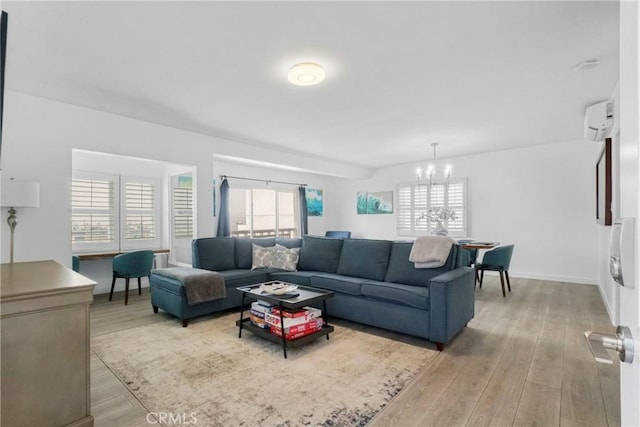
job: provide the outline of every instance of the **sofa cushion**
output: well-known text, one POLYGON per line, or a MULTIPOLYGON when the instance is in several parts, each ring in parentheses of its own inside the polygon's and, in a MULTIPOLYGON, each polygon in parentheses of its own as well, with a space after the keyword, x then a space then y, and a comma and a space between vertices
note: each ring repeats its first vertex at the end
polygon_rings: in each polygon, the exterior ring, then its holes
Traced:
MULTIPOLYGON (((263 270, 255 270, 255 271, 243 269, 241 270, 234 269, 222 271, 219 273, 225 278, 225 288, 233 288, 267 281, 267 273, 263 270)), ((173 293, 181 295, 185 295, 184 287, 179 280, 151 273, 151 283, 152 287, 158 287, 173 293)))
POLYGON ((268 280, 276 280, 306 286, 311 286, 310 278, 316 273, 314 272, 302 271, 292 272, 281 270, 271 270, 268 276, 268 280))
POLYGON ((201 238, 193 241, 193 267, 215 271, 219 271, 235 269, 236 265, 234 254, 235 244, 235 239, 231 238, 201 238))
POLYGON ((394 242, 391 248, 391 252, 387 271, 384 281, 389 282, 418 286, 427 287, 430 279, 456 267, 457 253, 457 245, 453 246, 446 262, 442 267, 425 269, 416 269, 413 263, 409 261, 409 257, 413 242, 394 242))
POLYGON ((267 281, 267 271, 260 269, 256 270, 240 269, 233 270, 228 270, 219 273, 225 278, 225 284, 227 288, 233 288, 267 281))
POLYGON ((300 248, 302 245, 302 239, 300 238, 290 238, 276 237, 275 240, 275 244, 277 244, 283 246, 287 248, 300 248))
POLYGON ((272 237, 268 238, 235 238, 236 243, 235 248, 235 262, 238 269, 251 269, 253 260, 252 255, 252 245, 255 244, 259 246, 266 247, 275 246, 275 238, 272 237))
POLYGON ((299 257, 300 248, 292 248, 290 249, 276 243, 275 250, 271 264, 271 268, 284 270, 289 271, 296 271, 299 257))
POLYGON ((354 295, 360 295, 361 284, 365 281, 365 279, 326 273, 317 272, 317 273, 311 276, 310 283, 311 286, 332 291, 354 295))
POLYGON ((299 270, 315 271, 334 273, 337 271, 341 248, 344 240, 340 239, 333 239, 321 237, 304 236, 299 258, 298 267, 299 270))
POLYGON ((256 244, 252 244, 252 264, 251 269, 253 270, 261 268, 271 268, 272 266, 276 251, 276 246, 267 247, 263 247, 256 244))
POLYGON ((421 309, 429 309, 429 288, 385 282, 364 282, 361 287, 361 294, 368 297, 401 304, 421 309))
POLYGON ((354 239, 345 239, 341 249, 339 265, 337 271, 338 274, 375 280, 383 281, 387 270, 391 246, 393 242, 382 240, 354 239))

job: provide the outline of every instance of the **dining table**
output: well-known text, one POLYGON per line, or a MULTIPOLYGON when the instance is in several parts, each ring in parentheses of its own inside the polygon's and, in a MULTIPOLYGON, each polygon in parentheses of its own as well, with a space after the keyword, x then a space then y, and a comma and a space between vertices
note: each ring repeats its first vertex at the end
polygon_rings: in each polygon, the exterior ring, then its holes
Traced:
POLYGON ((461 246, 466 249, 491 249, 498 246, 501 243, 499 242, 473 241, 462 241, 464 242, 459 242, 460 246, 461 246))
POLYGON ((480 250, 488 250, 499 246, 500 242, 479 241, 467 239, 461 239, 458 243, 462 248, 476 251, 471 253, 470 265, 476 265, 480 254, 480 250))

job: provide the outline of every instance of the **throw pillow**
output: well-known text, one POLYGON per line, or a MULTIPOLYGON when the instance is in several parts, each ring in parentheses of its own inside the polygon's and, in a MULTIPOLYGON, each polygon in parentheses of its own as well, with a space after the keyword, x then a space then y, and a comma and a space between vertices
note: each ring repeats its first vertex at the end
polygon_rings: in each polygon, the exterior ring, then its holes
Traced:
POLYGON ((252 266, 252 248, 254 243, 259 246, 264 247, 271 247, 275 245, 275 240, 274 236, 269 238, 237 238, 235 248, 235 262, 238 269, 250 269, 252 266))
POLYGON ((275 246, 267 247, 263 247, 252 243, 252 270, 260 268, 271 268, 276 248, 275 246))
POLYGON ((271 266, 273 268, 289 271, 296 271, 298 261, 299 257, 300 248, 292 248, 290 249, 276 243, 275 247, 276 249, 271 266))

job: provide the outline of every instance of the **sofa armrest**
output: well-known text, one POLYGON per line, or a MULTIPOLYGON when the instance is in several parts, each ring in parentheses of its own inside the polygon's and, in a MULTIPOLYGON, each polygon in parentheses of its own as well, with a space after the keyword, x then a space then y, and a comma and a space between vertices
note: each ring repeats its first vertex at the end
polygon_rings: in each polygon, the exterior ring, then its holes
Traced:
POLYGON ((201 268, 200 255, 196 239, 193 239, 191 243, 192 249, 192 267, 195 268, 201 268))
POLYGON ((435 342, 446 344, 465 327, 468 322, 474 317, 475 295, 475 276, 474 269, 470 267, 460 267, 442 274, 431 279, 429 283, 430 317, 430 326, 429 339, 435 342))

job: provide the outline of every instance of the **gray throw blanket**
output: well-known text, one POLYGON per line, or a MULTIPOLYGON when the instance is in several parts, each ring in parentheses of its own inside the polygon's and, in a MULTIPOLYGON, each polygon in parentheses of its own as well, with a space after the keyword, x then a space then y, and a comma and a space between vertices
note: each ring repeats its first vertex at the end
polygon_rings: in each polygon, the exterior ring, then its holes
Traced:
POLYGON ((172 268, 155 269, 150 272, 157 275, 175 279, 181 282, 184 286, 187 302, 190 305, 225 298, 226 294, 225 281, 223 276, 216 272, 193 268, 176 267, 172 268))
POLYGON ((444 236, 420 236, 416 238, 411 250, 409 260, 414 263, 415 269, 426 268, 438 268, 445 264, 450 252, 452 245, 456 242, 452 239, 444 236))

